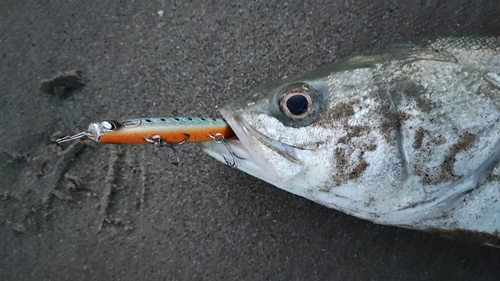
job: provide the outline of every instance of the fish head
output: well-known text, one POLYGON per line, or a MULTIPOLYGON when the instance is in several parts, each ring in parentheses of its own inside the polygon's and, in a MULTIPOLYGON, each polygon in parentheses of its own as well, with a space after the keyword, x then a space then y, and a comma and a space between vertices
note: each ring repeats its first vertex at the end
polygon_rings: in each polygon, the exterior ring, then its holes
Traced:
MULTIPOLYGON (((373 150, 375 138, 363 142, 363 148, 357 152, 344 150, 342 142, 350 141, 353 134, 358 138, 362 137, 362 130, 369 134, 369 124, 374 122, 368 111, 378 110, 369 106, 370 97, 368 88, 373 81, 372 68, 374 62, 384 59, 383 55, 369 57, 356 57, 340 62, 322 67, 302 77, 270 83, 252 90, 246 95, 222 107, 220 112, 238 137, 226 140, 238 157, 236 168, 268 182, 287 191, 333 207, 331 203, 323 202, 317 192, 329 192, 333 185, 340 185, 362 173, 369 165, 360 157, 364 150, 373 150), (359 92, 366 92, 366 98, 360 100, 359 92)), ((210 155, 223 162, 232 157, 222 146, 211 143, 204 143, 204 149, 210 155)))
POLYGON ((310 182, 315 179, 305 178, 300 172, 317 160, 316 155, 321 149, 321 142, 314 132, 314 126, 310 126, 320 115, 323 98, 322 92, 317 90, 319 84, 314 84, 314 88, 309 82, 298 82, 286 83, 277 87, 269 86, 261 87, 252 91, 249 95, 221 109, 222 114, 238 136, 238 140, 245 149, 244 156, 245 161, 238 161, 238 168, 247 172, 251 170, 246 165, 252 165, 251 171, 259 170, 250 174, 261 177, 277 186, 286 186, 290 189, 304 181, 310 182))

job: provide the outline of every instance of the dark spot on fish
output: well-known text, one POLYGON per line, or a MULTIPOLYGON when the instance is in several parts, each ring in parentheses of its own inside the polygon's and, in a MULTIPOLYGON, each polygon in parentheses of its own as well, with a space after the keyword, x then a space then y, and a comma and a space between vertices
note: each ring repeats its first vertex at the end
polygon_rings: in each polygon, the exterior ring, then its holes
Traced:
POLYGON ((365 130, 367 130, 367 127, 365 126, 352 126, 351 128, 350 126, 350 130, 349 134, 354 137, 360 136, 360 133, 365 130))
POLYGON ((485 179, 485 182, 495 182, 500 181, 500 175, 499 175, 495 173, 489 173, 485 179))
POLYGON ((389 143, 393 138, 393 133, 395 125, 391 120, 383 120, 380 126, 381 131, 384 136, 389 143))
POLYGON ((364 152, 361 152, 358 157, 359 162, 357 166, 349 173, 349 179, 354 179, 360 177, 360 176, 366 169, 369 165, 365 160, 363 157, 364 152))
MULTIPOLYGON (((454 164, 456 160, 455 158, 457 154, 461 151, 465 151, 476 139, 476 135, 468 132, 465 132, 453 146, 448 151, 443 162, 439 168, 435 168, 427 167, 424 168, 420 167, 415 167, 415 173, 422 178, 420 181, 423 185, 434 185, 448 181, 455 180, 459 178, 455 173, 453 169, 454 164)), ((439 137, 434 140, 439 142, 445 139, 441 136, 437 136, 439 137)), ((426 149, 426 152, 430 153, 430 149, 426 149)))
POLYGON ((395 139, 394 138, 393 132, 401 132, 401 127, 403 122, 407 120, 408 120, 408 115, 406 113, 398 111, 394 112, 389 112, 388 110, 385 114, 385 118, 381 123, 380 127, 381 131, 386 138, 388 142, 389 142, 395 139))
POLYGON ((344 128, 348 128, 351 127, 347 124, 348 120, 347 118, 354 115, 354 110, 352 105, 345 103, 340 103, 335 106, 330 110, 323 110, 318 116, 314 124, 319 127, 330 127, 334 124, 338 124, 340 119, 343 124, 344 128))
POLYGON ((319 192, 328 193, 330 192, 332 187, 330 186, 325 185, 325 186, 320 187, 318 190, 319 192))
POLYGON ((422 127, 420 127, 416 130, 415 134, 413 146, 414 149, 420 149, 422 145, 423 139, 426 132, 422 127))
POLYGON ((393 97, 395 104, 401 104, 400 101, 402 95, 412 97, 416 101, 417 105, 422 112, 428 112, 437 106, 432 102, 429 99, 425 98, 426 91, 424 87, 411 82, 404 80, 402 81, 396 81, 395 86, 391 89, 393 93, 393 97))
POLYGON ((337 165, 341 167, 344 167, 347 163, 348 162, 345 156, 345 155, 346 150, 343 148, 338 147, 340 148, 336 148, 334 152, 336 160, 337 160, 337 165))
POLYGON ((375 198, 371 195, 370 194, 369 199, 368 201, 364 203, 364 206, 368 208, 375 200, 375 198))
POLYGON ((337 168, 339 171, 339 173, 335 174, 333 178, 334 181, 337 186, 347 182, 349 180, 359 178, 369 165, 363 157, 364 152, 359 153, 357 158, 358 162, 356 166, 352 168, 352 165, 350 165, 350 157, 351 153, 350 153, 345 149, 341 147, 337 147, 334 152, 334 156, 337 162, 337 168))
POLYGON ((329 117, 333 119, 337 119, 349 117, 354 115, 354 110, 352 106, 352 105, 345 103, 339 103, 328 112, 330 112, 329 117))
POLYGON ((360 126, 354 125, 356 126, 348 126, 344 129, 347 131, 347 134, 339 139, 338 142, 347 144, 350 143, 351 139, 355 137, 359 137, 365 132, 369 132, 369 127, 365 126, 360 126))
POLYGON ((452 175, 454 174, 453 167, 453 166, 455 162, 455 156, 461 151, 466 149, 469 145, 475 141, 476 137, 475 135, 468 132, 466 132, 461 136, 457 143, 452 146, 448 152, 448 153, 441 167, 443 173, 447 173, 452 175))
POLYGON ((436 146, 442 145, 442 144, 446 143, 446 138, 441 135, 439 135, 439 136, 430 140, 430 143, 434 144, 436 146))
POLYGON ((383 115, 384 119, 381 121, 380 130, 389 143, 394 140, 394 135, 393 133, 395 130, 399 132, 401 128, 402 122, 408 118, 405 113, 398 111, 397 108, 391 108, 394 107, 390 104, 394 103, 394 106, 398 105, 400 100, 394 99, 395 94, 392 89, 388 94, 387 90, 379 90, 378 95, 382 101, 382 105, 377 109, 377 114, 383 115))
POLYGON ((377 144, 375 143, 371 143, 366 146, 365 147, 366 150, 369 151, 375 151, 377 148, 377 144))
MULTIPOLYGON (((334 150, 334 156, 336 160, 337 169, 340 171, 344 170, 348 161, 346 158, 345 154, 346 152, 344 148, 339 147, 334 150)), ((336 185, 338 186, 345 182, 345 180, 342 172, 341 172, 334 175, 333 179, 336 185)))

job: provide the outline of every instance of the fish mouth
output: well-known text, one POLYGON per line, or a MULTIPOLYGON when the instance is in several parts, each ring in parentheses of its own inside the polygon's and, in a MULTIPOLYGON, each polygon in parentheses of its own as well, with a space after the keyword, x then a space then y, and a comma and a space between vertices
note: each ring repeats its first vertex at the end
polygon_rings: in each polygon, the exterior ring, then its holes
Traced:
POLYGON ((233 156, 225 146, 212 142, 208 142, 202 143, 203 149, 207 154, 224 163, 231 162, 231 159, 235 160, 236 168, 256 177, 268 182, 279 173, 279 168, 272 164, 271 154, 276 154, 294 164, 302 164, 297 156, 295 147, 274 140, 264 135, 256 130, 241 117, 245 115, 244 109, 235 109, 225 106, 220 111, 225 120, 234 132, 236 136, 225 140, 235 154, 233 156))

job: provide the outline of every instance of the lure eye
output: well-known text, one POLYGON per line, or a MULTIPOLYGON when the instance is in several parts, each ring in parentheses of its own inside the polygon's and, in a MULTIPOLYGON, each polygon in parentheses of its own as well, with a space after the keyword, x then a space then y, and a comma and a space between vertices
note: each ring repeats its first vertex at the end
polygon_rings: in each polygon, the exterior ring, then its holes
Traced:
POLYGON ((103 129, 107 131, 113 131, 117 129, 118 127, 118 123, 117 125, 116 121, 102 121, 100 124, 103 129))
POLYGON ((280 111, 287 117, 293 120, 301 120, 309 116, 313 115, 318 108, 318 92, 306 84, 300 83, 287 88, 283 93, 279 99, 278 103, 280 111))

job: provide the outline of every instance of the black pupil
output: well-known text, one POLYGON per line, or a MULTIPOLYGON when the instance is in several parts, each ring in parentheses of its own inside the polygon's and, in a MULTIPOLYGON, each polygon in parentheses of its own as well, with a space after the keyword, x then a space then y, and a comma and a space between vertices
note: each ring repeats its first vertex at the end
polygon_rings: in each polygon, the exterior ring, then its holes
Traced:
POLYGON ((302 95, 297 94, 291 97, 286 101, 286 105, 290 113, 294 115, 301 115, 307 112, 308 104, 308 100, 302 95))

